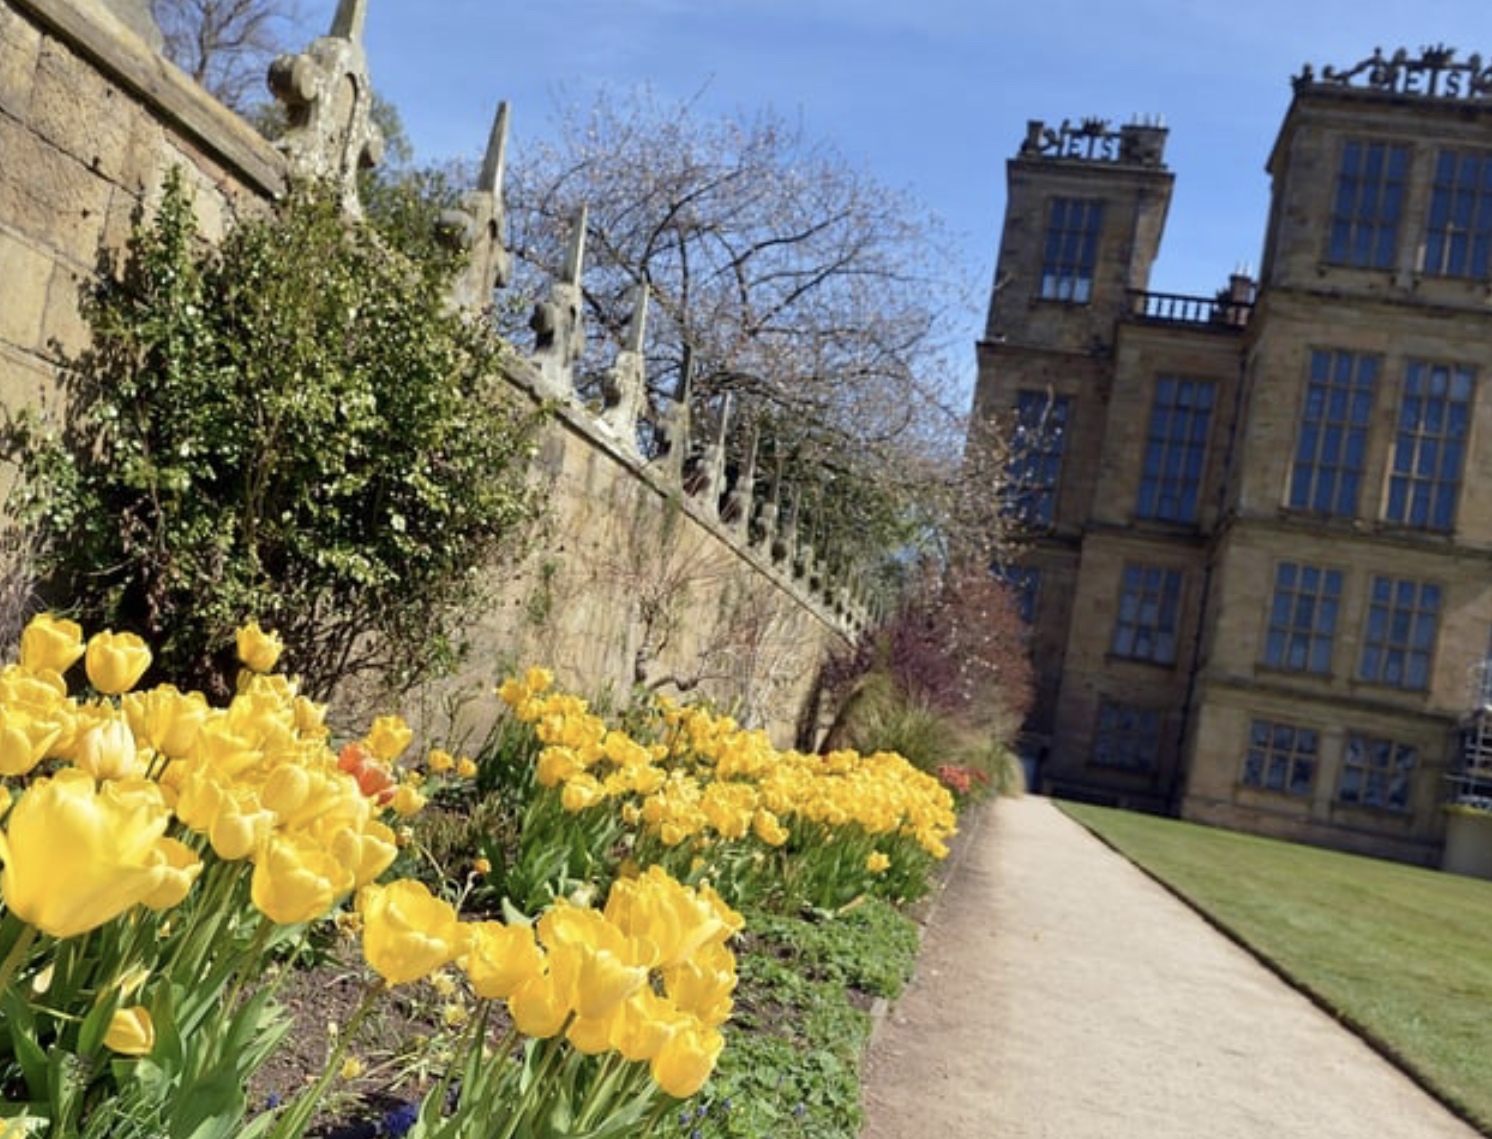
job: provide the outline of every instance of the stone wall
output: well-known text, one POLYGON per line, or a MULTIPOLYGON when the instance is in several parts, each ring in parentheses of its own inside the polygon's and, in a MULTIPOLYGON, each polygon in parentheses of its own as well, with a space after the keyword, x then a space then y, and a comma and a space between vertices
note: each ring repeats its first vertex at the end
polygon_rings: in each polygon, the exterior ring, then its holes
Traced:
POLYGON ((188 173, 204 233, 215 238, 239 211, 255 208, 284 187, 284 162, 273 147, 164 60, 104 6, 67 0, 6 0, 0 7, 0 300, 0 401, 9 406, 45 399, 54 388, 53 375, 60 356, 78 351, 88 333, 78 314, 79 286, 97 268, 102 252, 121 248, 139 211, 157 200, 164 173, 175 164, 188 173))
MULTIPOLYGON (((572 280, 558 282, 545 310, 556 325, 532 357, 516 363, 507 379, 557 409, 541 437, 533 474, 548 508, 526 561, 493 575, 495 602, 470 632, 475 648, 467 674, 426 694, 416 716, 456 719, 463 729, 479 732, 495 711, 489 684, 506 667, 545 662, 578 691, 625 694, 636 681, 706 693, 783 740, 790 736, 819 659, 829 645, 844 645, 857 623, 845 601, 821 582, 810 558, 793 558, 793 541, 751 544, 745 524, 722 521, 715 495, 688 496, 676 465, 650 465, 623 440, 631 420, 609 427, 576 402, 569 387, 570 352, 580 260, 577 249, 572 280)), ((331 156, 326 173, 346 179, 378 144, 357 101, 369 90, 359 43, 364 4, 343 0, 331 33, 287 63, 278 79, 292 100, 293 137, 279 150, 191 82, 105 5, 77 0, 0 0, 0 406, 12 408, 54 399, 58 364, 85 344, 87 329, 79 314, 80 287, 125 243, 133 223, 156 205, 166 170, 178 165, 186 173, 205 238, 215 241, 237 217, 265 208, 293 175, 310 171, 319 145, 331 156), (318 107, 313 92, 324 75, 335 94, 318 107)), ((481 185, 466 202, 484 280, 463 282, 466 297, 483 298, 500 274, 501 186, 481 185)), ((487 165, 500 178, 500 160, 487 165)))

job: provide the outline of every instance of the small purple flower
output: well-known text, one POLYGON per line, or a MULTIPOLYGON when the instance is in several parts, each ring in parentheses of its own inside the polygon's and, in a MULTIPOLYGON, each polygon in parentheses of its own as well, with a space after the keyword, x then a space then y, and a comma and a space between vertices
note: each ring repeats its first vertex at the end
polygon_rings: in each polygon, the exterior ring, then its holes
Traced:
POLYGON ((385 1113, 382 1123, 382 1134, 391 1137, 405 1136, 413 1127, 418 1117, 418 1109, 414 1103, 402 1103, 385 1113))

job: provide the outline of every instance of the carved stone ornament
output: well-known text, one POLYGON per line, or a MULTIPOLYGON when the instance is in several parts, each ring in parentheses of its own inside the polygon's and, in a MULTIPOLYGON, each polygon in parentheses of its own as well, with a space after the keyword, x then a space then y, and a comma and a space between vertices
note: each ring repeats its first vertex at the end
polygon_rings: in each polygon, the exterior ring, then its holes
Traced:
POLYGON ((1089 117, 1075 123, 1065 118, 1057 127, 1050 127, 1042 120, 1029 120, 1020 151, 1021 157, 1069 160, 1159 167, 1163 165, 1163 154, 1167 130, 1158 119, 1125 124, 1114 130, 1106 119, 1089 117))
POLYGON ((644 349, 649 292, 646 283, 640 283, 635 287, 632 317, 628 327, 627 342, 617 354, 610 369, 602 378, 603 409, 598 423, 631 452, 637 452, 637 424, 646 401, 644 349))
POLYGON ((574 366, 583 355, 585 343, 582 309, 581 283, 583 272, 584 246, 588 210, 582 207, 572 227, 563 277, 551 286, 548 297, 536 305, 529 324, 536 337, 532 359, 538 370, 539 393, 546 398, 568 399, 574 396, 574 366))
POLYGON ((494 289, 506 286, 511 279, 511 259, 504 243, 504 213, 502 191, 508 122, 508 103, 498 105, 477 187, 463 194, 460 207, 443 211, 438 221, 438 234, 443 244, 467 254, 467 262, 451 286, 450 300, 453 308, 476 314, 490 306, 494 289))
POLYGON ((340 0, 328 35, 315 40, 305 52, 277 57, 269 71, 269 88, 285 107, 290 126, 277 144, 288 158, 290 178, 296 181, 329 180, 339 187, 343 209, 352 218, 362 217, 356 180, 359 170, 376 164, 382 157, 384 141, 380 128, 371 119, 372 91, 362 39, 367 0, 340 0))
POLYGON ((1440 45, 1421 47, 1418 58, 1412 58, 1402 47, 1386 58, 1380 48, 1375 48, 1373 55, 1349 69, 1324 68, 1318 78, 1309 64, 1291 81, 1297 91, 1315 86, 1345 88, 1444 99, 1484 99, 1492 97, 1492 63, 1485 63, 1479 54, 1472 54, 1463 63, 1455 60, 1455 49, 1440 45))

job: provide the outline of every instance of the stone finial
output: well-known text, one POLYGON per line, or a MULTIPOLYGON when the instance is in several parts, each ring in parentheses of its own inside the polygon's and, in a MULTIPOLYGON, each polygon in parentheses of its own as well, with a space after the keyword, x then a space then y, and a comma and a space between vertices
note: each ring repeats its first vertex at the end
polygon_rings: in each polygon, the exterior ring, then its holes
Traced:
POLYGON ((276 145, 287 155, 290 178, 295 181, 329 180, 339 188, 343 209, 353 219, 362 215, 357 189, 357 172, 376 163, 382 158, 384 138, 371 116, 373 100, 365 52, 361 40, 367 0, 340 0, 329 35, 316 39, 305 52, 278 56, 269 69, 269 87, 285 107, 290 126, 276 145))
POLYGON ((723 486, 725 473, 725 447, 732 404, 732 395, 727 393, 722 409, 718 430, 712 440, 706 444, 686 483, 685 489, 692 497, 703 498, 708 502, 714 500, 718 517, 719 490, 723 486))
POLYGON ((632 313, 626 341, 601 383, 603 410, 599 418, 599 423, 631 451, 637 451, 637 423, 645 403, 646 392, 645 359, 644 350, 649 293, 646 282, 639 282, 635 287, 632 313))
POLYGON ((529 325, 537 336, 532 360, 538 366, 540 394, 547 398, 568 399, 574 394, 574 366, 583 355, 585 344, 581 288, 588 209, 582 206, 572 226, 563 274, 551 287, 548 297, 536 305, 529 325))
POLYGON ((759 443, 759 427, 754 425, 751 431, 744 462, 721 508, 720 517, 740 539, 749 541, 749 532, 756 485, 756 462, 759 443))
POLYGON ((462 195, 460 207, 443 211, 438 222, 438 233, 443 243, 468 254, 466 264, 452 283, 450 301, 453 308, 476 314, 490 305, 493 291, 508 284, 511 276, 511 260, 504 243, 504 210, 502 189, 505 165, 509 112, 508 103, 501 102, 495 115, 477 187, 462 195))
POLYGON ((790 488, 780 499, 770 549, 773 561, 782 563, 788 573, 792 573, 797 561, 798 525, 799 521, 798 494, 790 488))
POLYGON ((691 347, 685 345, 681 374, 671 405, 657 416, 653 426, 658 450, 649 465, 664 475, 671 485, 682 487, 684 463, 689 447, 692 427, 690 409, 692 392, 693 356, 691 347))

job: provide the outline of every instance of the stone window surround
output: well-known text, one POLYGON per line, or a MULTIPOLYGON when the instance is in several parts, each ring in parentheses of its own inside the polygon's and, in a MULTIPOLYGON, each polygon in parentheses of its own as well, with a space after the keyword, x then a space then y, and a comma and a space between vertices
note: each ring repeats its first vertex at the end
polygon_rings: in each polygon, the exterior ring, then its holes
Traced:
POLYGON ((1333 517, 1354 518, 1359 509, 1378 384, 1384 361, 1381 354, 1338 347, 1314 347, 1310 350, 1286 498, 1287 508, 1333 517), (1358 458, 1355 465, 1351 460, 1355 448, 1358 458), (1311 414, 1316 402, 1320 403, 1316 414, 1311 414), (1327 444, 1335 440, 1335 451, 1327 444))
POLYGON ((1045 389, 1023 389, 1016 393, 1014 436, 1011 443, 1012 453, 1006 465, 1007 484, 1002 490, 1006 512, 1031 529, 1049 529, 1054 525, 1063 465, 1073 414, 1073 400, 1069 397, 1056 395, 1045 389))
POLYGON ((1358 683, 1374 684, 1406 691, 1429 691, 1435 659, 1435 647, 1444 588, 1437 582, 1398 578, 1376 573, 1371 575, 1362 617, 1361 645, 1355 678, 1358 683), (1375 623, 1381 629, 1377 636, 1373 631, 1375 623))
POLYGON ((1331 664, 1347 573, 1341 569, 1292 560, 1280 560, 1275 565, 1274 581, 1262 647, 1262 666, 1272 670, 1326 677, 1331 676, 1331 664))
POLYGON ((1317 728, 1281 721, 1255 718, 1250 721, 1239 782, 1242 786, 1297 798, 1310 798, 1313 794, 1316 771, 1320 761, 1321 732, 1317 728))
POLYGON ((1039 278, 1038 299, 1085 306, 1091 301, 1098 257, 1099 240, 1104 222, 1105 203, 1102 199, 1056 196, 1047 205, 1047 221, 1042 240, 1041 272, 1039 278))
POLYGON ((1385 522, 1419 530, 1454 532, 1457 503, 1462 483, 1475 391, 1475 370, 1468 365, 1412 359, 1405 362, 1392 446, 1388 461, 1382 517, 1385 522), (1426 473, 1421 470, 1428 457, 1435 469, 1426 473), (1453 451, 1453 461, 1446 463, 1446 452, 1453 451))
POLYGON ((1120 574, 1118 599, 1109 650, 1110 658, 1172 667, 1176 664, 1185 574, 1181 569, 1155 564, 1126 562, 1120 574))
POLYGON ((1095 714, 1093 742, 1088 759, 1089 766, 1137 774, 1153 773, 1159 768, 1161 733, 1165 718, 1163 710, 1103 698, 1095 714))
POLYGON ((1215 381, 1162 373, 1157 375, 1150 410, 1135 513, 1135 518, 1183 524, 1196 524, 1217 387, 1215 381))
POLYGON ((1414 746, 1388 737, 1351 731, 1343 743, 1336 795, 1336 803, 1349 807, 1403 814, 1411 812, 1414 774, 1418 767, 1418 749, 1414 746), (1353 784, 1355 798, 1349 798, 1349 782, 1353 784), (1371 803, 1367 798, 1376 793, 1379 801, 1371 803), (1402 783, 1393 779, 1397 774, 1402 783))

